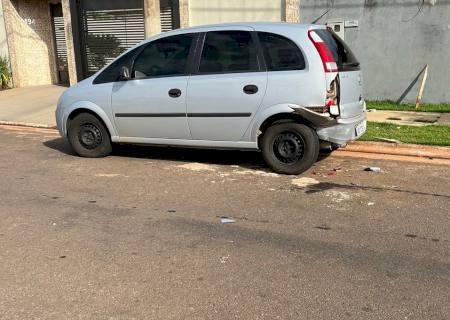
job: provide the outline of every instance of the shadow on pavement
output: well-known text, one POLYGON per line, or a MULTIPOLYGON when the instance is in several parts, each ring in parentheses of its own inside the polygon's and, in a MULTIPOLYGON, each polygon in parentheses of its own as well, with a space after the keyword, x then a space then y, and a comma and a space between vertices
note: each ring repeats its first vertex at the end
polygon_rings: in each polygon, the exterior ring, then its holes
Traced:
MULTIPOLYGON (((189 162, 197 162, 211 164, 237 165, 251 169, 270 170, 265 166, 260 152, 250 151, 224 150, 206 149, 200 149, 160 146, 149 146, 133 145, 129 144, 125 145, 120 145, 114 144, 112 156, 119 157, 124 157, 165 160, 189 162)), ((46 147, 72 156, 77 156, 67 141, 62 138, 57 138, 43 143, 46 147)))
POLYGON ((407 190, 395 188, 391 188, 371 186, 358 185, 353 183, 349 185, 350 184, 343 184, 327 182, 321 182, 308 188, 304 193, 311 194, 316 193, 333 189, 361 190, 367 191, 382 192, 391 192, 406 193, 416 195, 424 195, 442 197, 450 199, 450 195, 431 193, 416 191, 407 190))
POLYGON ((76 155, 69 144, 66 140, 60 137, 55 139, 50 140, 43 142, 43 145, 49 148, 63 153, 69 155, 74 156, 76 155))

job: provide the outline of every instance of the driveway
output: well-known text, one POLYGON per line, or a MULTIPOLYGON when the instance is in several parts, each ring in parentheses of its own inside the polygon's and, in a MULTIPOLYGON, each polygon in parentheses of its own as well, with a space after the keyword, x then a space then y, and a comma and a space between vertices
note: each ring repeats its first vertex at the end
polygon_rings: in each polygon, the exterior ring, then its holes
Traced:
POLYGON ((74 156, 66 142, 53 130, 0 126, 0 296, 0 318, 9 319, 338 319, 448 319, 450 288, 450 177, 445 166, 331 156, 320 161, 302 176, 283 176, 267 171, 259 153, 127 146, 117 148, 113 156, 101 159, 85 159, 74 156), (382 172, 363 171, 367 166, 379 166, 382 172), (232 218, 235 223, 221 224, 221 217, 232 218))
POLYGON ((36 124, 41 124, 53 126, 56 125, 55 118, 55 111, 57 102, 60 96, 67 87, 54 85, 49 85, 47 86, 39 86, 23 88, 17 88, 0 91, 0 121, 29 123, 36 124))

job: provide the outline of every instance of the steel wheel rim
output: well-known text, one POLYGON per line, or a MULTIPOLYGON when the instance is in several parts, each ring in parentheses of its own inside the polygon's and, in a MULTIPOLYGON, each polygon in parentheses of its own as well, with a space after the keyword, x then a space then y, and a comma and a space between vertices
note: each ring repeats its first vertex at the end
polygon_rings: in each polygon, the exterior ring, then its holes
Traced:
POLYGON ((85 148, 91 150, 96 148, 102 143, 103 139, 101 131, 95 124, 89 123, 85 123, 80 126, 80 129, 78 135, 78 139, 81 145, 85 148))
POLYGON ((275 137, 273 144, 273 152, 277 160, 285 164, 293 164, 302 159, 304 155, 305 143, 302 137, 296 133, 291 131, 287 131, 279 134, 275 137))

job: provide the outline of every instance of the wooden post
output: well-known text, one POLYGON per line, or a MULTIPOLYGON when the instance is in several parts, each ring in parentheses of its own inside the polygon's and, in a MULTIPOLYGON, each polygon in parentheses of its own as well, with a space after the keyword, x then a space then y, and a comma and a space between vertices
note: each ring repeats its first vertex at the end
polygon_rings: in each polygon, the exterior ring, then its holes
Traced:
POLYGON ((428 64, 426 64, 423 77, 421 82, 416 100, 416 102, 415 109, 417 110, 419 109, 422 98, 423 93, 427 78, 428 72, 428 64))

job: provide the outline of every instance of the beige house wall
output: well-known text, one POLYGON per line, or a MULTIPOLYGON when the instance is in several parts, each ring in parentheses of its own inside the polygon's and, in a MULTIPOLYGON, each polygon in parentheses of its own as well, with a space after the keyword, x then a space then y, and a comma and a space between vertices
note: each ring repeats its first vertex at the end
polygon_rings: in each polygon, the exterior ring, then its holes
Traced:
POLYGON ((179 4, 180 24, 180 28, 185 28, 190 26, 189 9, 189 0, 179 0, 179 4))
POLYGON ((77 83, 78 79, 82 75, 78 75, 77 72, 75 54, 74 44, 72 23, 72 19, 69 0, 61 0, 63 14, 64 22, 64 28, 66 41, 67 51, 67 60, 68 64, 69 82, 71 86, 77 83))
POLYGON ((44 0, 3 0, 3 4, 5 23, 7 34, 14 87, 22 87, 36 85, 52 84, 57 82, 56 75, 56 66, 54 52, 54 43, 50 13, 49 2, 44 0))
POLYGON ((282 21, 285 15, 283 11, 284 7, 284 0, 189 0, 189 17, 191 26, 214 23, 247 21, 282 21))
POLYGON ((0 0, 0 57, 4 57, 8 58, 8 46, 4 21, 3 8, 2 1, 0 0))
POLYGON ((285 17, 284 21, 289 22, 296 23, 300 22, 300 0, 285 0, 285 17))
POLYGON ((145 28, 145 32, 146 38, 157 34, 161 32, 160 8, 160 0, 144 0, 144 10, 145 28))

